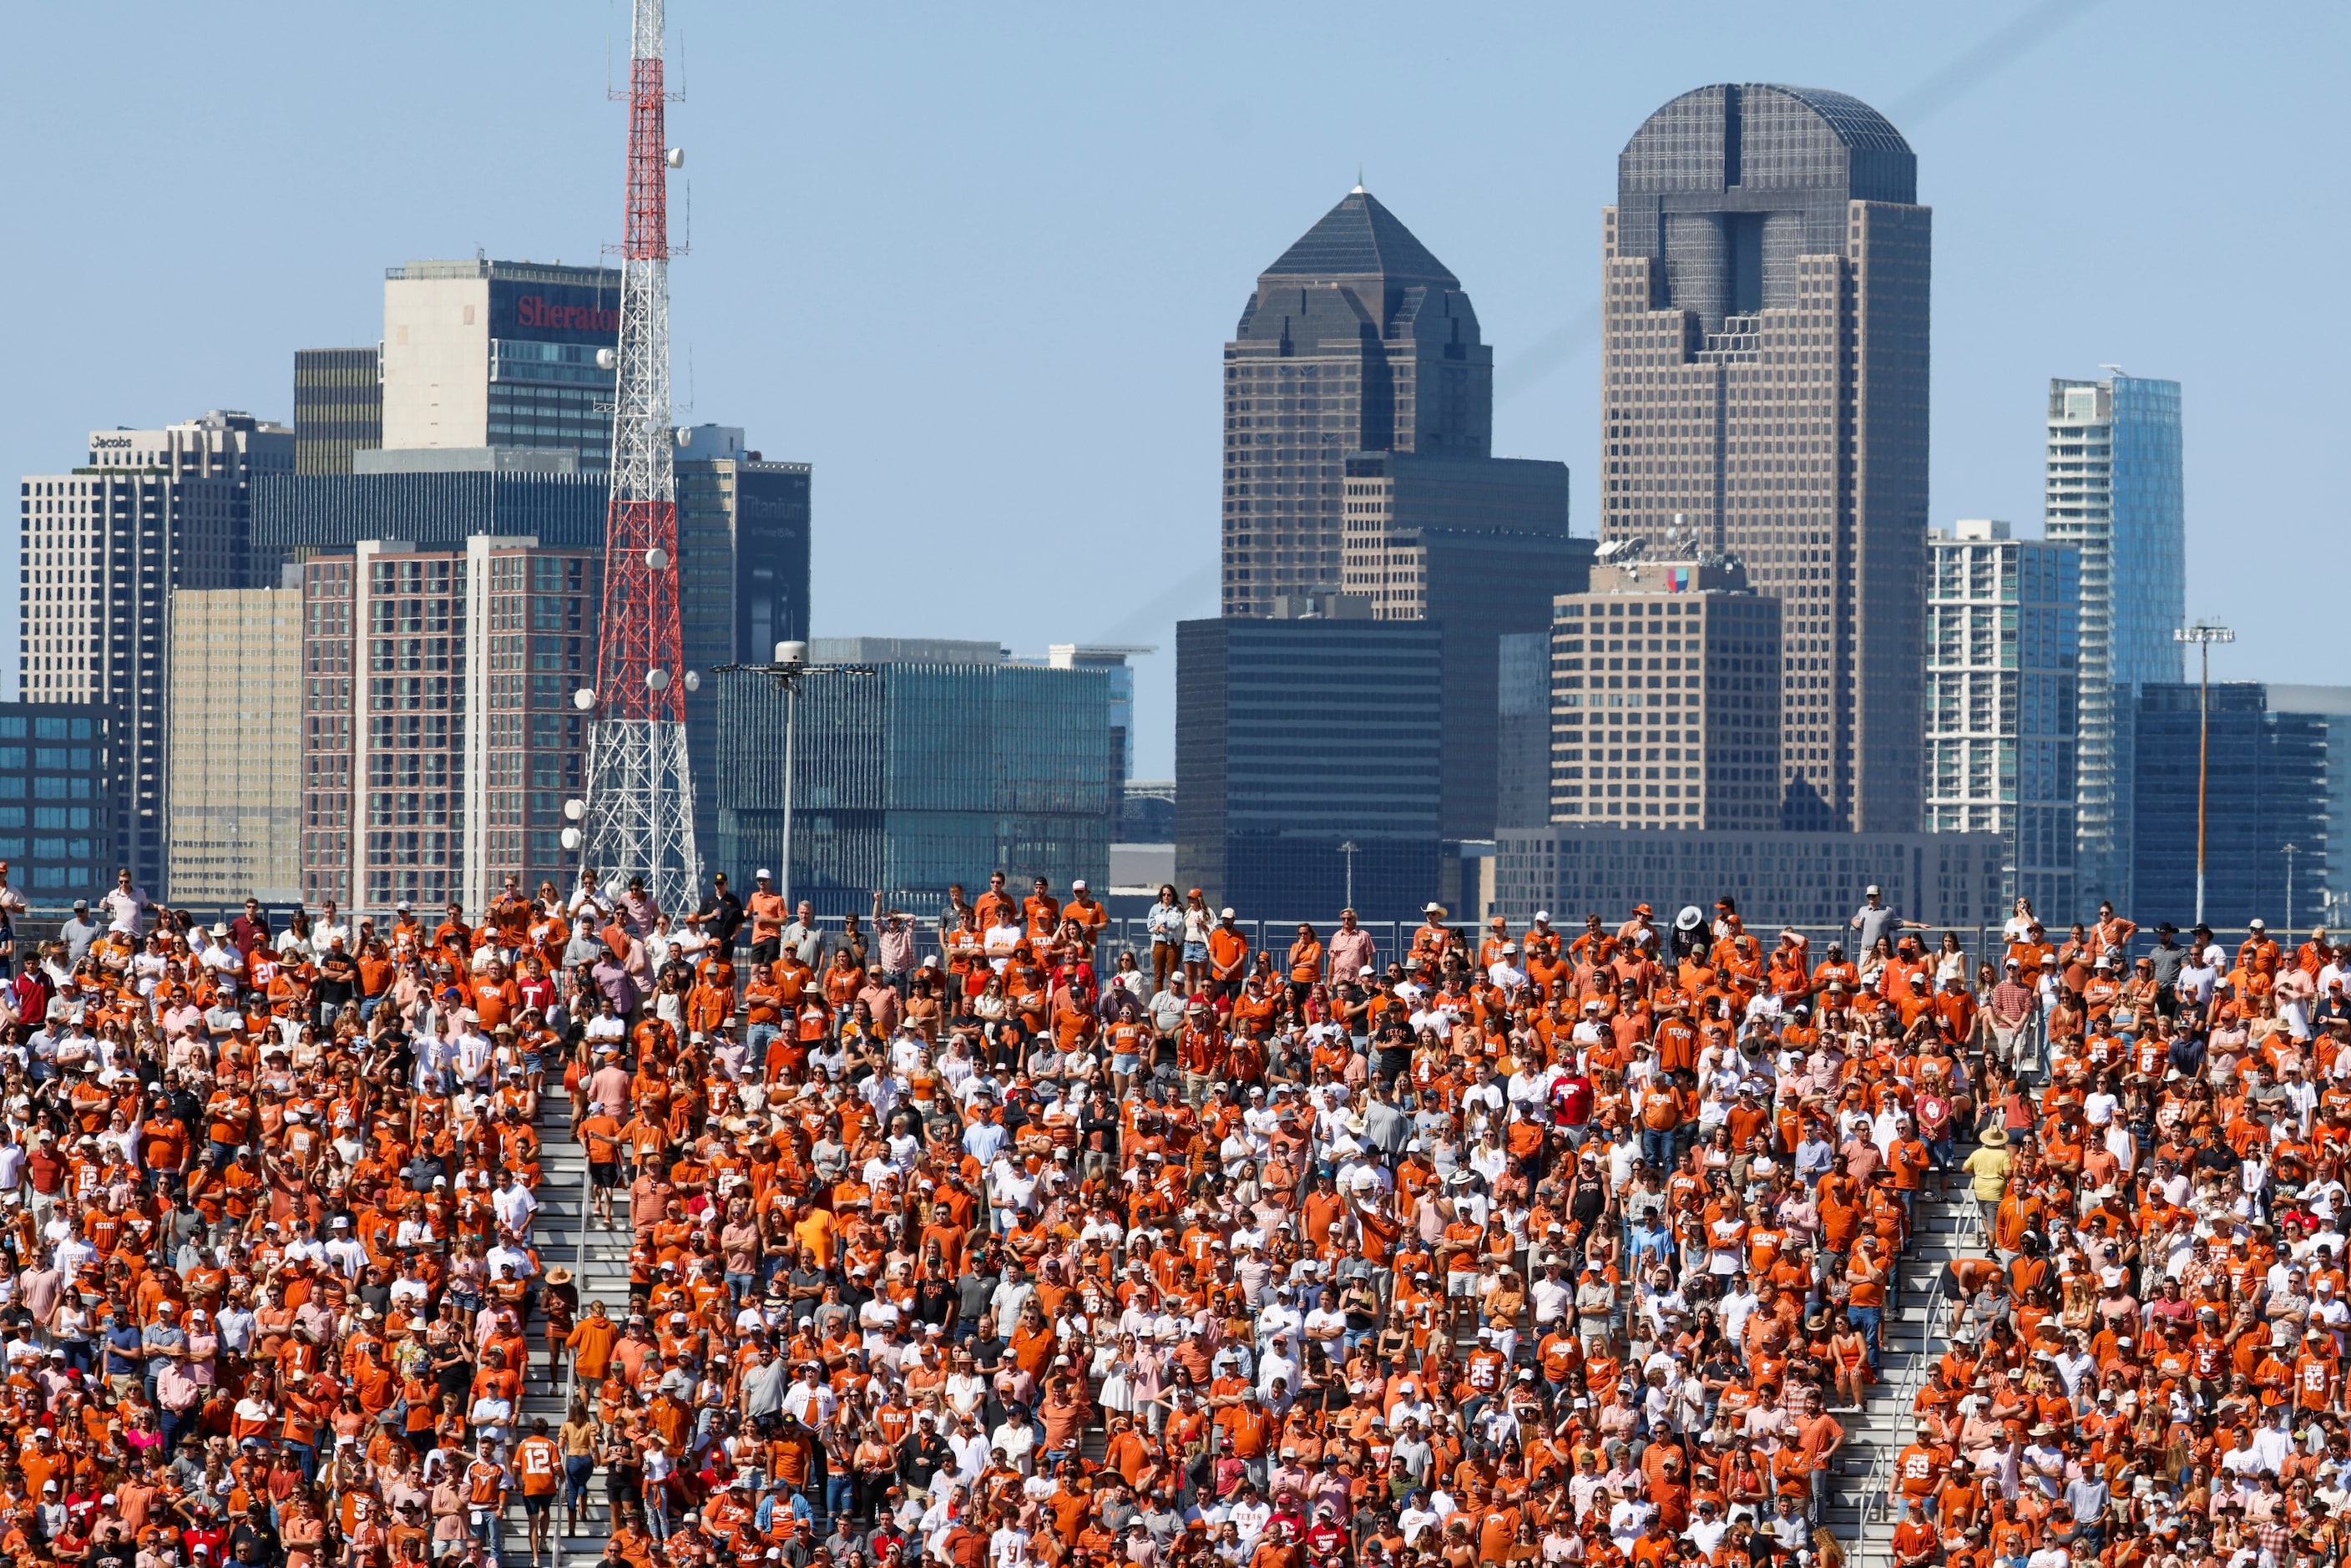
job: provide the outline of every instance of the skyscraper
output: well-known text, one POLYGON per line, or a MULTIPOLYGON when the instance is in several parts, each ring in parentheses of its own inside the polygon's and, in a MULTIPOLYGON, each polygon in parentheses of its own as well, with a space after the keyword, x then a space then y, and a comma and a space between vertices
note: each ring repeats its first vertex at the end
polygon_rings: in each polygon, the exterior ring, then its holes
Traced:
POLYGON ((1787 86, 1717 84, 1682 95, 1650 116, 1620 154, 1618 202, 1604 214, 1604 538, 1659 537, 1683 513, 1705 547, 1742 557, 1756 589, 1783 601, 1782 821, 1793 828, 1911 832, 1921 821, 1923 682, 1917 644, 1926 588, 1930 210, 1916 204, 1916 155, 1878 111, 1844 94, 1787 86))
MULTIPOLYGON (((810 626, 811 470, 808 464, 770 462, 747 446, 742 427, 701 424, 680 428, 674 467, 679 540, 681 649, 685 669, 703 673, 727 663, 768 663, 778 641, 807 639, 810 626)), ((694 779, 696 841, 707 861, 717 841, 717 687, 705 679, 685 695, 688 753, 694 779)))
POLYGON ((1457 278, 1377 200, 1358 186, 1263 272, 1225 350, 1224 612, 1228 616, 1270 614, 1273 596, 1339 591, 1342 578, 1343 462, 1353 453, 1386 451, 1486 457, 1490 449, 1492 351, 1480 341, 1477 317, 1457 278))
POLYGON ((2048 403, 2044 536, 2076 548, 2080 555, 2080 713, 2076 831, 2082 897, 2110 898, 2124 910, 2133 904, 2133 768, 2138 749, 2132 737, 2140 686, 2182 680, 2182 651, 2171 635, 2185 621, 2185 536, 2179 382, 2117 375, 2102 382, 2052 381, 2048 403))
POLYGON ((1927 633, 1928 751, 1928 827, 1935 832, 1999 832, 2009 846, 2003 862, 2007 897, 2025 896, 2053 930, 2084 914, 2074 883, 2079 552, 2069 544, 2011 538, 2006 522, 1964 518, 1929 542, 1933 566, 1927 633))
POLYGON ((1250 918, 1326 919, 1349 902, 1368 920, 1410 919, 1441 892, 1445 628, 1425 619, 1392 622, 1320 616, 1298 619, 1238 618, 1177 623, 1176 882, 1206 890, 1212 908, 1229 903, 1250 918), (1369 727, 1350 692, 1375 700, 1378 722, 1369 727))
POLYGON ((1551 821, 1581 823, 1602 818, 1609 826, 1760 831, 1779 827, 1779 697, 1782 602, 1754 591, 1737 559, 1704 554, 1695 559, 1615 561, 1594 568, 1588 591, 1556 600, 1552 625, 1551 821))
POLYGON ((294 464, 294 433, 246 414, 214 410, 198 418, 159 429, 91 431, 88 464, 68 474, 27 476, 21 484, 20 685, 26 703, 103 704, 119 713, 112 752, 120 794, 113 812, 124 861, 151 894, 164 894, 169 662, 173 596, 181 589, 240 589, 249 585, 248 532, 252 486, 257 476, 287 473, 294 464))
POLYGON ((483 907, 511 873, 529 890, 576 876, 580 857, 560 846, 563 802, 581 790, 586 725, 571 695, 593 677, 599 632, 601 558, 593 549, 545 547, 537 538, 475 535, 452 549, 424 550, 406 542, 361 540, 350 553, 316 557, 302 565, 304 705, 301 872, 304 898, 380 911, 402 900, 427 907, 459 900, 470 910, 483 907))
POLYGON ((576 454, 579 471, 602 474, 611 457, 615 372, 599 366, 598 351, 618 344, 621 274, 613 269, 477 258, 413 261, 386 271, 379 411, 380 445, 388 448, 538 447, 576 454))
POLYGON ((1357 187, 1261 275, 1225 355, 1227 385, 1224 612, 1233 618, 1285 614, 1278 601, 1343 593, 1377 621, 1429 619, 1445 622, 1443 838, 1473 841, 1493 833, 1499 798, 1495 715, 1500 635, 1547 633, 1552 597, 1583 587, 1593 541, 1569 538, 1570 474, 1562 463, 1491 457, 1492 355, 1460 283, 1382 204, 1357 187))

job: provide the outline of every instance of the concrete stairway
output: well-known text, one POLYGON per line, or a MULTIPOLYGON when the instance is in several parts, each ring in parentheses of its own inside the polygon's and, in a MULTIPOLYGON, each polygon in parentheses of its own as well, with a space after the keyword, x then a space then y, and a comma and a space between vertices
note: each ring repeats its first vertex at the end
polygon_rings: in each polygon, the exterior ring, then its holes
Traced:
MULTIPOLYGON (((570 1269, 578 1277, 581 1314, 590 1301, 601 1300, 615 1321, 625 1320, 628 1309, 629 1207, 625 1187, 614 1197, 614 1228, 595 1228, 587 1233, 584 1267, 580 1249, 587 1174, 585 1148, 570 1134, 570 1101, 557 1083, 542 1097, 537 1126, 541 1141, 541 1176, 535 1238, 544 1267, 570 1269)), ((590 1482, 580 1535, 563 1537, 560 1493, 554 1512, 552 1568, 573 1568, 600 1559, 611 1528, 601 1468, 590 1482)), ((552 1437, 566 1420, 565 1383, 548 1384, 543 1319, 536 1314, 526 1331, 530 1350, 530 1372, 517 1425, 518 1437, 535 1417, 545 1417, 552 1437)), ((528 1561, 528 1525, 517 1500, 506 1518, 504 1563, 512 1565, 528 1561)), ((583 1388, 592 1410, 596 1391, 583 1388)))
POLYGON ((1941 1202, 1922 1196, 1914 1212, 1914 1233, 1898 1271, 1903 1289, 1886 1326, 1886 1345, 1878 1380, 1864 1412, 1835 1414, 1848 1434, 1826 1522, 1857 1568, 1883 1568, 1891 1562, 1890 1541, 1898 1515, 1878 1505, 1891 1481, 1893 1459, 1913 1437, 1911 1401, 1947 1347, 1953 1300, 1949 1291, 1948 1264, 1957 1257, 1982 1253, 1981 1229, 1974 1224, 1971 1185, 1960 1177, 1941 1202))

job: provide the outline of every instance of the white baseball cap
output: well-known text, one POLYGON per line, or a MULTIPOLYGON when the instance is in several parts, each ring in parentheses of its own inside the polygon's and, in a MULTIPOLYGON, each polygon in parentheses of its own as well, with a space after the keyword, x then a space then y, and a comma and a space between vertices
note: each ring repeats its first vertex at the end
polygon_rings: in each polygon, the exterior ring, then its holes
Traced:
POLYGON ((772 880, 773 874, 769 869, 762 867, 755 873, 755 880, 772 880))
POLYGON ((1084 879, 1074 879, 1071 883, 1072 891, 1081 891, 1087 889, 1088 883, 1084 879))

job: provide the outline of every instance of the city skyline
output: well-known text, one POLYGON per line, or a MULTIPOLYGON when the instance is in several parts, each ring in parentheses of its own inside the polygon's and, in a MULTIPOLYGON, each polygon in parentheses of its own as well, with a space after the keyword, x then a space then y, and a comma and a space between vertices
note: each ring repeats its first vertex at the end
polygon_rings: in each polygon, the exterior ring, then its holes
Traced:
MULTIPOLYGON (((2281 148, 2316 144, 2304 80, 2344 37, 2345 19, 2312 11, 2284 36, 2210 37, 2188 6, 2146 6, 2125 31, 2097 7, 1955 97, 1940 73, 2033 6, 1988 16, 1896 16, 1829 5, 1769 17, 1704 6, 1672 13, 1686 46, 1664 52, 1622 20, 1498 13, 1436 78, 1441 121, 1387 124, 1378 106, 1418 77, 1369 26, 1329 38, 1304 19, 1204 17, 1194 37, 1144 45, 1135 26, 947 27, 904 38, 859 18, 741 19, 720 48, 709 17, 681 11, 683 72, 697 107, 694 256, 680 265, 680 391, 697 409, 835 476, 815 570, 847 590, 827 595, 818 632, 1000 632, 1008 561, 920 582, 856 571, 862 539, 888 528, 944 546, 973 504, 960 479, 1042 410, 1077 455, 1045 494, 978 498, 990 525, 1089 528, 1105 548, 1165 562, 1117 605, 1098 601, 1099 556, 1049 567, 1033 644, 1069 639, 1166 643, 1169 622, 1214 607, 1213 397, 1196 344, 1232 327, 1233 288, 1353 184, 1357 169, 1474 287, 1499 381, 1493 451, 1597 469, 1592 351, 1532 380, 1547 347, 1594 305, 1588 247, 1625 131, 1668 96, 1711 78, 1826 84, 1886 108, 1930 165, 1939 225, 1932 520, 2005 515, 2030 528, 2040 482, 2036 389, 2111 361, 2184 382, 2197 430, 2188 482, 2257 529, 2249 551, 2210 532, 2191 544, 2192 612, 2253 625, 2258 557, 2316 542, 2329 517, 2303 500, 2343 395, 2321 382, 2280 411, 2268 397, 2345 329, 2324 315, 2289 348, 2177 308, 2224 261, 2223 238, 2169 197, 2180 181, 2221 185, 2284 213, 2283 244, 2324 247, 2336 217, 2296 200, 2297 159, 2237 160, 2220 125, 2262 120, 2281 148), (1211 65, 1245 36, 1281 47, 1315 46, 1367 83, 1360 100, 1281 100, 1225 84, 1211 65), (1113 372, 1093 333, 1038 335, 1021 313, 995 310, 1045 255, 1072 314, 1103 319, 1145 298, 1113 372), (759 86, 771 64, 807 46, 833 50, 842 68, 778 116, 759 86), (2137 149, 2085 181, 2060 149, 2091 124, 2137 149), (1141 471, 1165 481, 1105 516, 1093 497, 1141 471), (878 354, 876 321, 889 301, 918 329, 878 354), (914 428, 937 461, 895 460, 914 428), (968 329, 950 352, 927 347, 951 319, 968 329), (1902 99, 1931 87, 1936 113, 1904 114, 1902 99), (904 199, 859 204, 878 185, 904 199)), ((77 127, 76 156, 17 173, 29 212, 52 220, 58 242, 8 264, 47 308, 28 323, 1 428, 17 474, 55 472, 89 425, 159 425, 220 406, 290 417, 286 357, 297 347, 373 341, 380 302, 349 280, 411 256, 472 253, 591 262, 615 225, 608 170, 622 122, 602 94, 606 37, 530 6, 491 16, 429 8, 389 37, 339 15, 221 40, 107 37, 110 76, 64 99, 58 81, 36 82, 26 112, 77 127), (246 183, 241 199, 187 212, 171 267, 74 225, 102 191, 79 171, 147 156, 168 120, 212 143, 281 147, 284 178, 246 183), (168 295, 233 299, 237 308, 185 312, 164 338, 129 302, 168 295), (400 137, 379 136, 341 105, 371 98, 407 104, 400 137), (484 117, 470 59, 500 61, 501 94, 484 117), (313 78, 296 68, 331 51, 343 64, 313 78)), ((2321 654, 2316 629, 2286 622, 2220 655, 2231 677, 2295 674, 2321 654)), ((1172 767, 1172 660, 1138 665, 1139 772, 1172 767)), ((36 16, 28 44, 64 58, 98 46, 94 17, 36 16)))

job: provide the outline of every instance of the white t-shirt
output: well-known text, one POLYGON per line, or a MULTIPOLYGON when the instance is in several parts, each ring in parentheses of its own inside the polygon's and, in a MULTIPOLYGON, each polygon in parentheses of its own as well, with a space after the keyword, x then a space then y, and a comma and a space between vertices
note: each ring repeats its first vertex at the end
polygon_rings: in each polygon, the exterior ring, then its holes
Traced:
POLYGON ((118 886, 105 894, 101 901, 110 915, 110 932, 138 936, 143 933, 143 912, 149 902, 145 890, 134 887, 126 891, 118 886))

